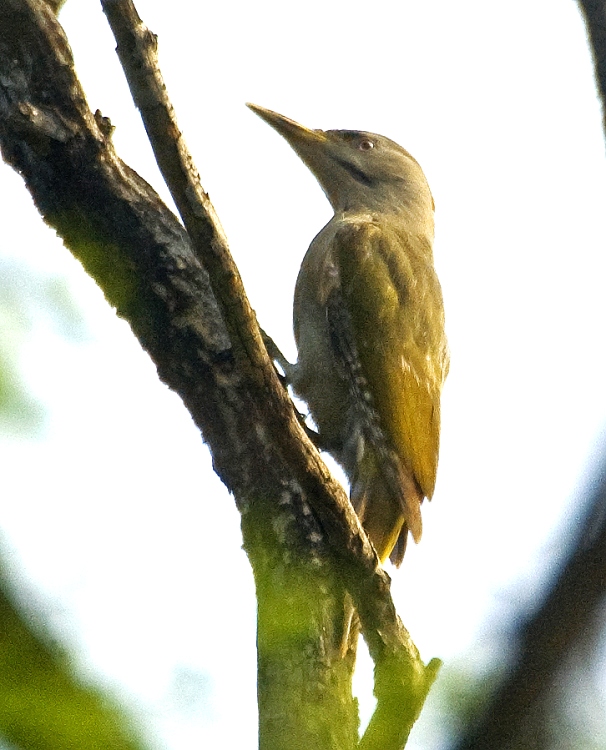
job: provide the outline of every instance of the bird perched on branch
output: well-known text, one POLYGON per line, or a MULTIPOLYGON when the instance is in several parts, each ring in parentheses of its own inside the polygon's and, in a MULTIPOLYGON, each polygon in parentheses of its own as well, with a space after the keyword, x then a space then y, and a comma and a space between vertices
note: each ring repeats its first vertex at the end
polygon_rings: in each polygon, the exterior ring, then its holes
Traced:
POLYGON ((398 566, 404 557, 408 531, 418 543, 422 530, 420 505, 425 497, 431 499, 435 487, 440 435, 440 394, 449 366, 441 288, 433 266, 434 202, 421 166, 407 151, 385 137, 366 132, 346 130, 312 130, 270 110, 249 104, 252 110, 284 137, 318 180, 334 210, 334 216, 312 242, 303 261, 296 284, 294 304, 294 330, 299 359, 295 365, 282 364, 294 392, 306 402, 319 432, 320 446, 330 452, 343 467, 349 479, 351 501, 382 562, 389 557, 398 566))

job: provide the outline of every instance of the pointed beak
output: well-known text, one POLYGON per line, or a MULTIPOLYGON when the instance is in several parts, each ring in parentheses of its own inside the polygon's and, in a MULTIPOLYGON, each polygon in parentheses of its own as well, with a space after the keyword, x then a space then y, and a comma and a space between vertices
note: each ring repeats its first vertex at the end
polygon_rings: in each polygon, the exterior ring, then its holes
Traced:
POLYGON ((312 130, 280 114, 253 104, 246 105, 284 138, 314 175, 335 210, 339 199, 339 181, 336 176, 335 169, 335 144, 323 130, 312 130))
POLYGON ((309 169, 317 180, 335 211, 342 210, 356 200, 361 189, 368 194, 369 181, 363 170, 363 165, 357 165, 351 149, 327 132, 320 130, 312 130, 280 114, 253 104, 246 104, 249 108, 265 121, 285 139, 309 169))
POLYGON ((320 146, 328 141, 324 132, 320 130, 312 130, 278 113, 251 103, 246 103, 248 107, 282 136, 302 159, 313 170, 308 160, 313 153, 317 153, 320 146))

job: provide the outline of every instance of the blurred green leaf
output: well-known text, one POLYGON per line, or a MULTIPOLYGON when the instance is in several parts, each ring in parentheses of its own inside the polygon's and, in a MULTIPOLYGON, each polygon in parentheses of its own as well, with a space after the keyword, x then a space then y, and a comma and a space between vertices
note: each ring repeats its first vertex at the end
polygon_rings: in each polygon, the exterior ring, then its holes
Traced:
POLYGON ((27 615, 17 606, 5 579, 0 575, 0 738, 22 750, 143 750, 144 744, 136 736, 132 723, 113 701, 100 690, 84 684, 78 679, 67 655, 53 642, 40 618, 27 615))
POLYGON ((0 257, 0 432, 25 436, 35 435, 43 425, 45 413, 44 406, 29 392, 18 365, 22 347, 37 325, 45 325, 50 330, 70 341, 79 342, 87 340, 88 334, 82 315, 73 300, 66 283, 62 278, 35 272, 14 260, 0 257))

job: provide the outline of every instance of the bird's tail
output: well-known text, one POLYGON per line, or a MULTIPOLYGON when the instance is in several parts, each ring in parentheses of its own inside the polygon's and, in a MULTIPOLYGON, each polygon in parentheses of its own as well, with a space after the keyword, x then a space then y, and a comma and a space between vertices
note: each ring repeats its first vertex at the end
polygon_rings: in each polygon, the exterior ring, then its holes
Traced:
POLYGON ((378 553, 379 558, 383 562, 389 557, 397 567, 403 561, 409 529, 417 543, 420 539, 422 531, 420 506, 423 499, 423 495, 417 484, 402 467, 398 457, 394 454, 378 456, 371 446, 364 445, 352 473, 350 493, 352 503, 366 532, 378 553))

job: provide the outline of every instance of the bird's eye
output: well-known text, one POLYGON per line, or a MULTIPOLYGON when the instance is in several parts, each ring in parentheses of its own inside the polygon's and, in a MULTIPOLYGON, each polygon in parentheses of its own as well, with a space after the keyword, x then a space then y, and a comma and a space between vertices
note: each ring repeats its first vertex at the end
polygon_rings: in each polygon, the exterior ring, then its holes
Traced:
POLYGON ((375 145, 373 141, 366 139, 361 141, 360 142, 358 146, 359 150, 364 151, 368 151, 373 149, 375 145))

